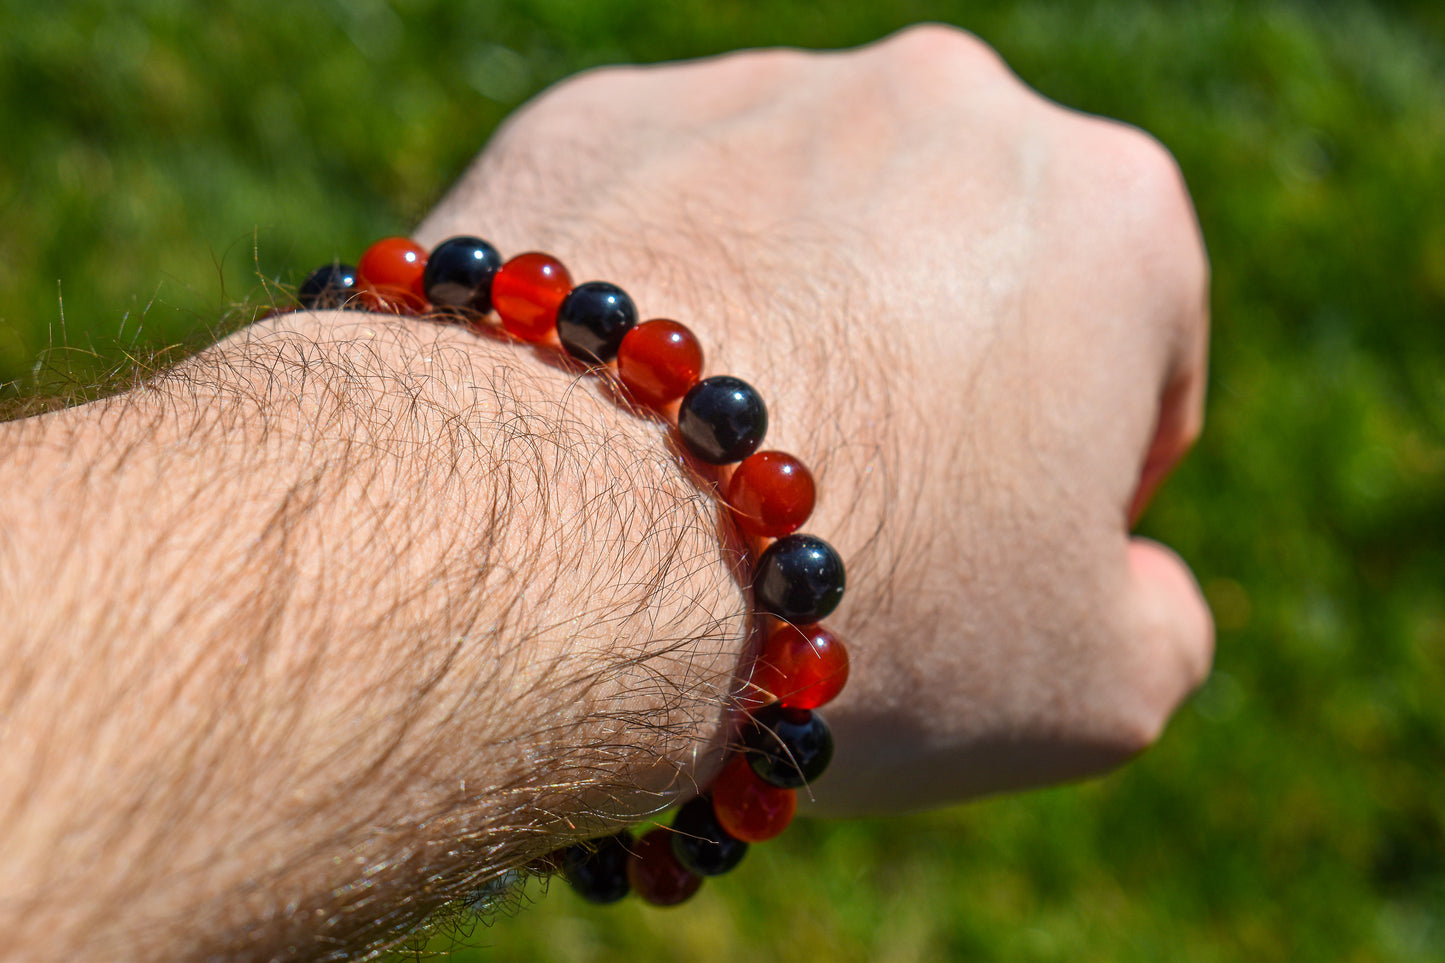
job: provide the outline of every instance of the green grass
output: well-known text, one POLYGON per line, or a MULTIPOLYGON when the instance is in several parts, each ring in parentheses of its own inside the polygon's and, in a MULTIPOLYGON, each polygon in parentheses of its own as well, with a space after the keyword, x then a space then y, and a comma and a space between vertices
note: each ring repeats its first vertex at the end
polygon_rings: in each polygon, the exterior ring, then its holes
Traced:
POLYGON ((1214 262, 1216 331, 1207 434, 1150 513, 1146 530, 1178 547, 1196 568, 1220 622, 1217 674, 1147 756, 1106 780, 893 821, 801 825, 680 911, 584 907, 560 886, 520 914, 465 933, 477 960, 1445 960, 1445 271, 1445 16, 1434 2, 1365 6, 1278 3, 879 3, 536 0, 481 5, 403 0, 284 6, 237 0, 209 9, 173 2, 26 4, 0 2, 0 378, 26 390, 94 376, 129 353, 203 337, 312 265, 409 227, 512 107, 549 82, 592 64, 682 58, 753 44, 832 46, 865 42, 915 19, 941 19, 973 29, 999 48, 1026 80, 1059 101, 1145 126, 1175 150, 1194 192, 1214 262))

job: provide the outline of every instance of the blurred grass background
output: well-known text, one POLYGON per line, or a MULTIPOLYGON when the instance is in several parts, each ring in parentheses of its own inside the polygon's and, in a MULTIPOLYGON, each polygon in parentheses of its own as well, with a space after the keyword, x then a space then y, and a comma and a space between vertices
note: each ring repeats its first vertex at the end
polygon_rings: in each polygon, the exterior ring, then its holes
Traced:
POLYGON ((1105 780, 893 821, 801 824, 679 911, 587 908, 559 886, 519 915, 454 933, 471 960, 1100 961, 1445 960, 1445 342, 1445 8, 1437 3, 1169 2, 866 3, 600 0, 363 0, 275 5, 262 0, 0 3, 0 377, 9 393, 89 378, 137 351, 196 341, 312 266, 414 224, 505 114, 546 84, 589 65, 683 58, 754 45, 842 46, 865 42, 918 19, 947 20, 980 33, 1035 87, 1063 103, 1143 125, 1175 150, 1193 190, 1215 265, 1215 335, 1208 429, 1199 447, 1150 511, 1145 530, 1177 546, 1197 570, 1220 623, 1217 671, 1150 754, 1105 780))

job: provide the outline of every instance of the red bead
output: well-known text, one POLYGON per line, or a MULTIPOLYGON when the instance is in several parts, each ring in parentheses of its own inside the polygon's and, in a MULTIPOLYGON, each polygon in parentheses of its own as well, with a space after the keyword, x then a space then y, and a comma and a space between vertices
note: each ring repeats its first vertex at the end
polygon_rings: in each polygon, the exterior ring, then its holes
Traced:
POLYGON ((849 671, 849 657, 841 639, 819 624, 798 626, 782 622, 768 637, 759 652, 743 701, 752 706, 777 701, 787 709, 812 709, 825 705, 839 694, 847 682, 849 671))
POLYGON ((544 341, 555 328, 558 308, 573 286, 570 274, 560 261, 544 253, 530 252, 516 256, 503 265, 493 279, 491 292, 492 304, 507 331, 526 342, 544 341))
POLYGON ((734 838, 750 843, 761 842, 778 836, 790 823, 796 811, 796 795, 794 790, 775 787, 764 782, 755 774, 745 758, 740 755, 734 757, 719 775, 712 789, 714 813, 721 827, 734 838))
POLYGON ((750 456, 738 464, 727 486, 726 499, 743 530, 757 536, 777 538, 794 532, 808 519, 814 507, 816 492, 813 478, 805 466, 795 457, 779 451, 763 451, 750 456))
POLYGON ((702 878, 683 867, 676 859, 671 844, 672 831, 658 826, 650 831, 634 844, 632 856, 627 865, 627 874, 633 891, 646 902, 658 906, 673 906, 685 901, 698 891, 702 883, 702 878))
POLYGON ((425 309, 427 303, 423 288, 423 276, 427 259, 427 251, 407 237, 390 237, 378 241, 369 247, 360 259, 358 267, 364 286, 362 301, 373 310, 417 312, 425 309))
POLYGON ((653 319, 645 322, 632 329, 623 339, 617 353, 618 374, 624 384, 638 401, 654 407, 661 407, 682 397, 700 378, 703 366, 703 353, 700 343, 688 328, 677 322, 665 319, 653 319))

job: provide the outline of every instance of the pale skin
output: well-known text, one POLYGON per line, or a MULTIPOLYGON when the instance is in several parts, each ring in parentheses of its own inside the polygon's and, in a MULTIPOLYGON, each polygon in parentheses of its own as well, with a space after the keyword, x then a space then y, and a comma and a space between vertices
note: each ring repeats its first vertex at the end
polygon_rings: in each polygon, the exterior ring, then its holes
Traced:
MULTIPOLYGON (((554 354, 423 321, 341 312, 273 317, 122 397, 3 426, 0 660, 0 926, 15 957, 346 956, 508 868, 694 793, 714 772, 750 630, 735 541, 658 423, 618 407, 602 382, 556 363, 554 354)), ((1140 132, 1059 108, 1030 91, 976 38, 927 26, 841 53, 749 52, 687 64, 588 72, 553 89, 515 115, 414 235, 425 246, 458 232, 486 236, 505 253, 550 250, 584 278, 622 283, 646 315, 682 319, 704 342, 709 373, 733 373, 760 387, 772 415, 767 447, 793 452, 816 470, 822 498, 807 529, 835 544, 849 565, 849 595, 828 624, 849 641, 854 677, 827 713, 839 754, 807 805, 823 814, 899 812, 1102 772, 1150 744, 1211 663, 1212 623, 1190 572, 1167 548, 1128 535, 1133 519, 1200 430, 1207 340, 1207 265, 1188 195, 1168 152, 1140 132)))

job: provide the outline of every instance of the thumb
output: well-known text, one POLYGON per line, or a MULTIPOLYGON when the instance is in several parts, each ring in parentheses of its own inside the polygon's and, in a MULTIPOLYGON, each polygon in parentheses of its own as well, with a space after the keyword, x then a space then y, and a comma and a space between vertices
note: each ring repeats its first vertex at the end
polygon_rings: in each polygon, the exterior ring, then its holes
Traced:
POLYGON ((1184 698, 1207 678, 1212 662, 1215 636, 1213 619, 1193 573, 1174 551, 1155 541, 1134 536, 1127 545, 1131 603, 1136 620, 1137 640, 1145 659, 1150 707, 1156 712, 1159 729, 1184 698))

